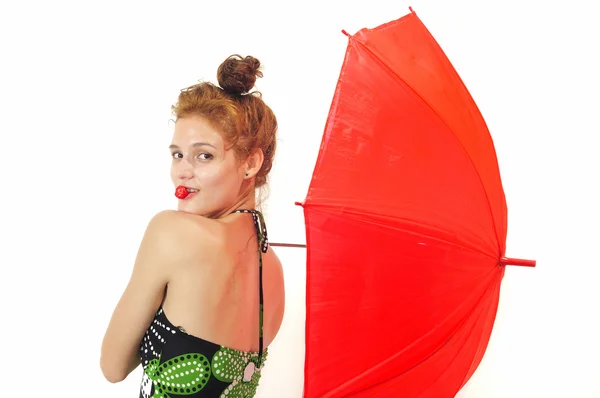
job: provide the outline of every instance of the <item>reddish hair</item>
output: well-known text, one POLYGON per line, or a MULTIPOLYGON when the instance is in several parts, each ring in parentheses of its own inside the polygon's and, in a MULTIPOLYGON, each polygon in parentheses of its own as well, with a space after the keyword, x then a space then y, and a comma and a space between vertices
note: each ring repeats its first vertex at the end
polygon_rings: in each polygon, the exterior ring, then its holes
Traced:
POLYGON ((255 187, 260 187, 266 184, 267 176, 271 169, 276 147, 277 120, 270 107, 266 105, 259 91, 249 92, 254 86, 257 77, 262 77, 259 60, 251 56, 243 58, 239 55, 231 55, 219 67, 217 73, 219 87, 207 81, 182 89, 176 104, 172 106, 172 110, 177 120, 184 117, 195 116, 203 117, 219 131, 227 143, 231 144, 237 156, 241 161, 258 149, 262 150, 264 157, 263 165, 255 177, 255 187))

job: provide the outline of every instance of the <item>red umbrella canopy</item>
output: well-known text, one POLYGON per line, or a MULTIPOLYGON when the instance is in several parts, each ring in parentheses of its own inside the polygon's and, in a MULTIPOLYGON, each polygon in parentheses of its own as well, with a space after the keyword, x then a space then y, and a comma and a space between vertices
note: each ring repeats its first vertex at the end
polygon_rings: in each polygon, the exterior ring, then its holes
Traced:
POLYGON ((474 372, 484 354, 495 319, 505 264, 534 265, 533 261, 504 258, 507 226, 507 209, 493 142, 478 108, 446 56, 416 14, 412 13, 374 29, 364 29, 350 37, 345 57, 304 207, 307 238, 307 299, 305 375, 304 397, 453 397, 474 372))

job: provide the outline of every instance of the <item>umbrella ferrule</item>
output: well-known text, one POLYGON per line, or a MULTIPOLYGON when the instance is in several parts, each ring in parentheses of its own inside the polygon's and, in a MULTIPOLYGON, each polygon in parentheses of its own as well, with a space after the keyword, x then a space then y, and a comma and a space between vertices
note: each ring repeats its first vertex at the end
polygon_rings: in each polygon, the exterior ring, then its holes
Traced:
POLYGON ((506 265, 521 266, 535 267, 536 265, 536 261, 534 260, 520 259, 513 258, 501 257, 500 262, 500 264, 506 266, 506 265))

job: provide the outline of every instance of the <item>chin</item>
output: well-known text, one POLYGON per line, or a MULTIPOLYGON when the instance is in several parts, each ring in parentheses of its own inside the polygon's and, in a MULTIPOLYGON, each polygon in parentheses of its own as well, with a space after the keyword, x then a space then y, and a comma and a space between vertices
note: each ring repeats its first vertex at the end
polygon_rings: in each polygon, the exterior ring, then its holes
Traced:
POLYGON ((178 208, 178 211, 181 212, 188 214, 197 215, 202 215, 202 214, 196 211, 190 210, 191 209, 181 208, 182 207, 178 208))
POLYGON ((205 208, 207 207, 201 206, 200 207, 197 203, 182 201, 178 204, 178 211, 183 212, 189 214, 201 216, 205 217, 209 217, 214 212, 210 209, 205 208))
POLYGON ((180 202, 177 207, 178 211, 187 213, 191 214, 202 215, 202 209, 200 209, 198 205, 194 206, 195 205, 189 202, 181 201, 180 202))

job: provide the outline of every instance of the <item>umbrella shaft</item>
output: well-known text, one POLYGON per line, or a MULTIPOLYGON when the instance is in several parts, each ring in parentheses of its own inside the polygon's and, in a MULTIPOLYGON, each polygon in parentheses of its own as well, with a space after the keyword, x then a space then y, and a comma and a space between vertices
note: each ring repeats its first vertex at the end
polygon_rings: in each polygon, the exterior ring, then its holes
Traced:
POLYGON ((282 243, 269 243, 270 246, 286 247, 305 248, 306 248, 306 245, 304 244, 300 244, 282 243))

